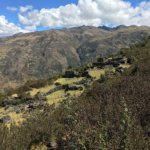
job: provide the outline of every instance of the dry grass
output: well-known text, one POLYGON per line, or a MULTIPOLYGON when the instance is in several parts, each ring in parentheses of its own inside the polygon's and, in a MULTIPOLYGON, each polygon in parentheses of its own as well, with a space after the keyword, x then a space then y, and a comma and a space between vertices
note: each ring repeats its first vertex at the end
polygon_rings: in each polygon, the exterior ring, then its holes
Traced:
POLYGON ((102 76, 100 75, 103 75, 105 74, 105 70, 103 69, 90 69, 89 71, 89 75, 95 79, 98 79, 102 76))
POLYGON ((48 149, 46 145, 42 144, 37 144, 39 145, 35 145, 31 146, 31 149, 29 150, 47 150, 48 149))
POLYGON ((76 78, 60 78, 55 81, 55 83, 59 83, 63 85, 66 84, 72 84, 80 81, 84 79, 83 77, 78 77, 80 78, 74 77, 76 78))
POLYGON ((5 112, 4 108, 0 108, 0 115, 4 113, 5 112))
POLYGON ((9 123, 6 124, 8 128, 9 128, 11 124, 16 124, 14 125, 18 126, 26 119, 23 118, 21 113, 19 114, 18 114, 14 112, 11 112, 7 115, 9 115, 12 121, 13 122, 9 123))
POLYGON ((75 91, 70 91, 66 92, 68 93, 70 97, 79 97, 83 92, 84 91, 77 90, 75 91))
POLYGON ((11 98, 14 98, 18 97, 18 94, 15 94, 11 95, 11 98))
POLYGON ((64 90, 60 90, 58 91, 57 91, 51 94, 46 97, 47 99, 47 101, 49 105, 60 102, 61 101, 64 99, 65 99, 65 91, 64 90))
POLYGON ((0 108, 0 117, 9 116, 11 119, 11 123, 10 122, 6 123, 7 127, 10 127, 11 124, 15 124, 15 125, 19 126, 25 119, 23 118, 23 114, 21 113, 18 114, 18 113, 10 111, 11 110, 5 110, 4 108, 0 108))
POLYGON ((128 68, 132 65, 128 64, 121 64, 120 67, 124 68, 128 68))
POLYGON ((35 96, 38 92, 42 93, 46 93, 50 91, 51 89, 55 88, 55 85, 49 85, 51 86, 46 86, 38 89, 34 88, 29 92, 31 96, 35 96))

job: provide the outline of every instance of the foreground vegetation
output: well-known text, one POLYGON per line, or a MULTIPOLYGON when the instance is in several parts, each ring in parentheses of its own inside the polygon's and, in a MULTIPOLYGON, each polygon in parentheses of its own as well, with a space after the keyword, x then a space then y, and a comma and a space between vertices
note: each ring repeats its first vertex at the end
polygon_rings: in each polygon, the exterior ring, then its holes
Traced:
POLYGON ((63 100, 58 107, 51 105, 41 112, 36 112, 21 125, 17 127, 15 125, 11 125, 9 129, 0 123, 0 150, 22 150, 45 149, 76 150, 76 149, 91 150, 148 150, 150 134, 150 83, 150 38, 144 40, 140 43, 131 47, 130 49, 123 49, 119 55, 130 57, 130 61, 134 61, 133 65, 127 71, 122 74, 117 74, 110 79, 104 76, 99 80, 95 81, 93 85, 80 96, 80 98, 63 100))

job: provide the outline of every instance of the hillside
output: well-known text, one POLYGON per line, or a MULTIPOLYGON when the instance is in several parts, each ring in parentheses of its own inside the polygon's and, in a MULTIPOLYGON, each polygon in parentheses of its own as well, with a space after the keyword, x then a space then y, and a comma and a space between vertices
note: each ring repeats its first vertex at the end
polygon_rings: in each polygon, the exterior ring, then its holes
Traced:
POLYGON ((15 123, 19 124, 26 120, 30 115, 35 113, 37 111, 43 111, 48 107, 46 106, 55 104, 58 105, 58 103, 63 101, 64 100, 70 99, 78 97, 83 93, 96 81, 102 81, 106 79, 107 78, 111 78, 117 74, 121 74, 131 67, 133 62, 130 62, 130 57, 120 56, 114 56, 107 58, 103 58, 99 57, 95 62, 87 64, 80 68, 73 70, 75 69, 69 68, 67 69, 64 74, 57 76, 53 77, 52 79, 32 81, 27 82, 25 85, 16 89, 8 91, 8 93, 1 95, 0 108, 0 122, 5 124, 9 126, 12 123, 17 124, 15 123))
POLYGON ((0 86, 4 88, 15 87, 29 80, 41 79, 47 78, 62 72, 69 66, 76 67, 87 63, 93 61, 96 57, 100 55, 105 56, 118 52, 121 48, 128 47, 133 44, 139 41, 150 34, 150 28, 143 26, 139 27, 135 26, 125 27, 127 26, 120 26, 115 28, 101 27, 98 28, 94 27, 83 26, 81 27, 73 28, 69 29, 55 30, 23 34, 22 33, 6 38, 1 38, 0 41, 0 86))
POLYGON ((73 150, 77 149, 98 150, 114 150, 118 149, 125 150, 149 150, 150 126, 150 76, 150 37, 149 37, 128 48, 124 48, 115 55, 103 58, 99 57, 93 62, 76 69, 68 68, 64 74, 54 77, 45 81, 31 81, 27 83, 24 86, 10 92, 7 96, 1 97, 0 110, 0 114, 2 117, 0 119, 0 150, 28 150, 46 150, 50 149, 73 150))

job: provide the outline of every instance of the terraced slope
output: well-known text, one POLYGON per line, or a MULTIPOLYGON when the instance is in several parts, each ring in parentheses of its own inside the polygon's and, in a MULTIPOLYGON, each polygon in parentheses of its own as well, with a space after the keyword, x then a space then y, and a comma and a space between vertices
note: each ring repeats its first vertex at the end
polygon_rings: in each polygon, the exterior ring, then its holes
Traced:
POLYGON ((123 48, 139 41, 150 34, 150 28, 144 26, 140 27, 132 26, 128 27, 122 26, 110 30, 110 29, 91 27, 82 26, 82 27, 67 29, 58 30, 54 30, 39 32, 24 34, 18 34, 11 37, 5 38, 0 38, 0 87, 15 87, 29 80, 33 79, 49 78, 47 77, 53 76, 66 70, 68 66, 76 67, 87 63, 93 61, 97 56, 102 55, 106 56, 116 52, 123 48))
POLYGON ((0 112, 0 122, 3 123, 7 124, 8 126, 12 123, 18 125, 20 124, 33 114, 39 111, 43 111, 46 110, 49 105, 53 105, 54 103, 57 107, 63 100, 73 99, 78 97, 93 84, 94 81, 98 80, 100 81, 107 77, 108 78, 112 77, 117 73, 123 73, 131 64, 128 63, 128 58, 122 57, 118 57, 116 58, 107 58, 109 59, 100 58, 95 62, 91 64, 89 64, 77 70, 69 69, 60 77, 58 77, 55 79, 50 83, 44 86, 37 88, 31 88, 27 90, 20 94, 19 92, 13 92, 10 96, 5 98, 1 103, 0 112))

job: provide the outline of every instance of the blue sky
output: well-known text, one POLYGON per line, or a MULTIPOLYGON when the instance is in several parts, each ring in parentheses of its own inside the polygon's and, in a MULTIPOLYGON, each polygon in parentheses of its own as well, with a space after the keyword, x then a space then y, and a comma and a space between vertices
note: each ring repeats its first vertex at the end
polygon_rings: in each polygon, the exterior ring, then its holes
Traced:
POLYGON ((18 7, 22 6, 31 5, 36 9, 47 8, 56 8, 60 6, 69 4, 70 3, 77 3, 77 0, 0 0, 0 15, 3 15, 7 16, 8 20, 12 21, 17 23, 18 19, 17 20, 17 15, 18 14, 14 13, 11 12, 6 9, 8 6, 11 7, 18 7))
POLYGON ((131 25, 133 24, 138 25, 150 25, 149 19, 150 17, 150 0, 0 0, 0 36, 5 35, 10 35, 14 33, 21 32, 27 32, 55 28, 70 27, 84 25, 90 25, 95 26, 104 25, 108 25, 110 24, 115 26, 120 24, 131 25))

